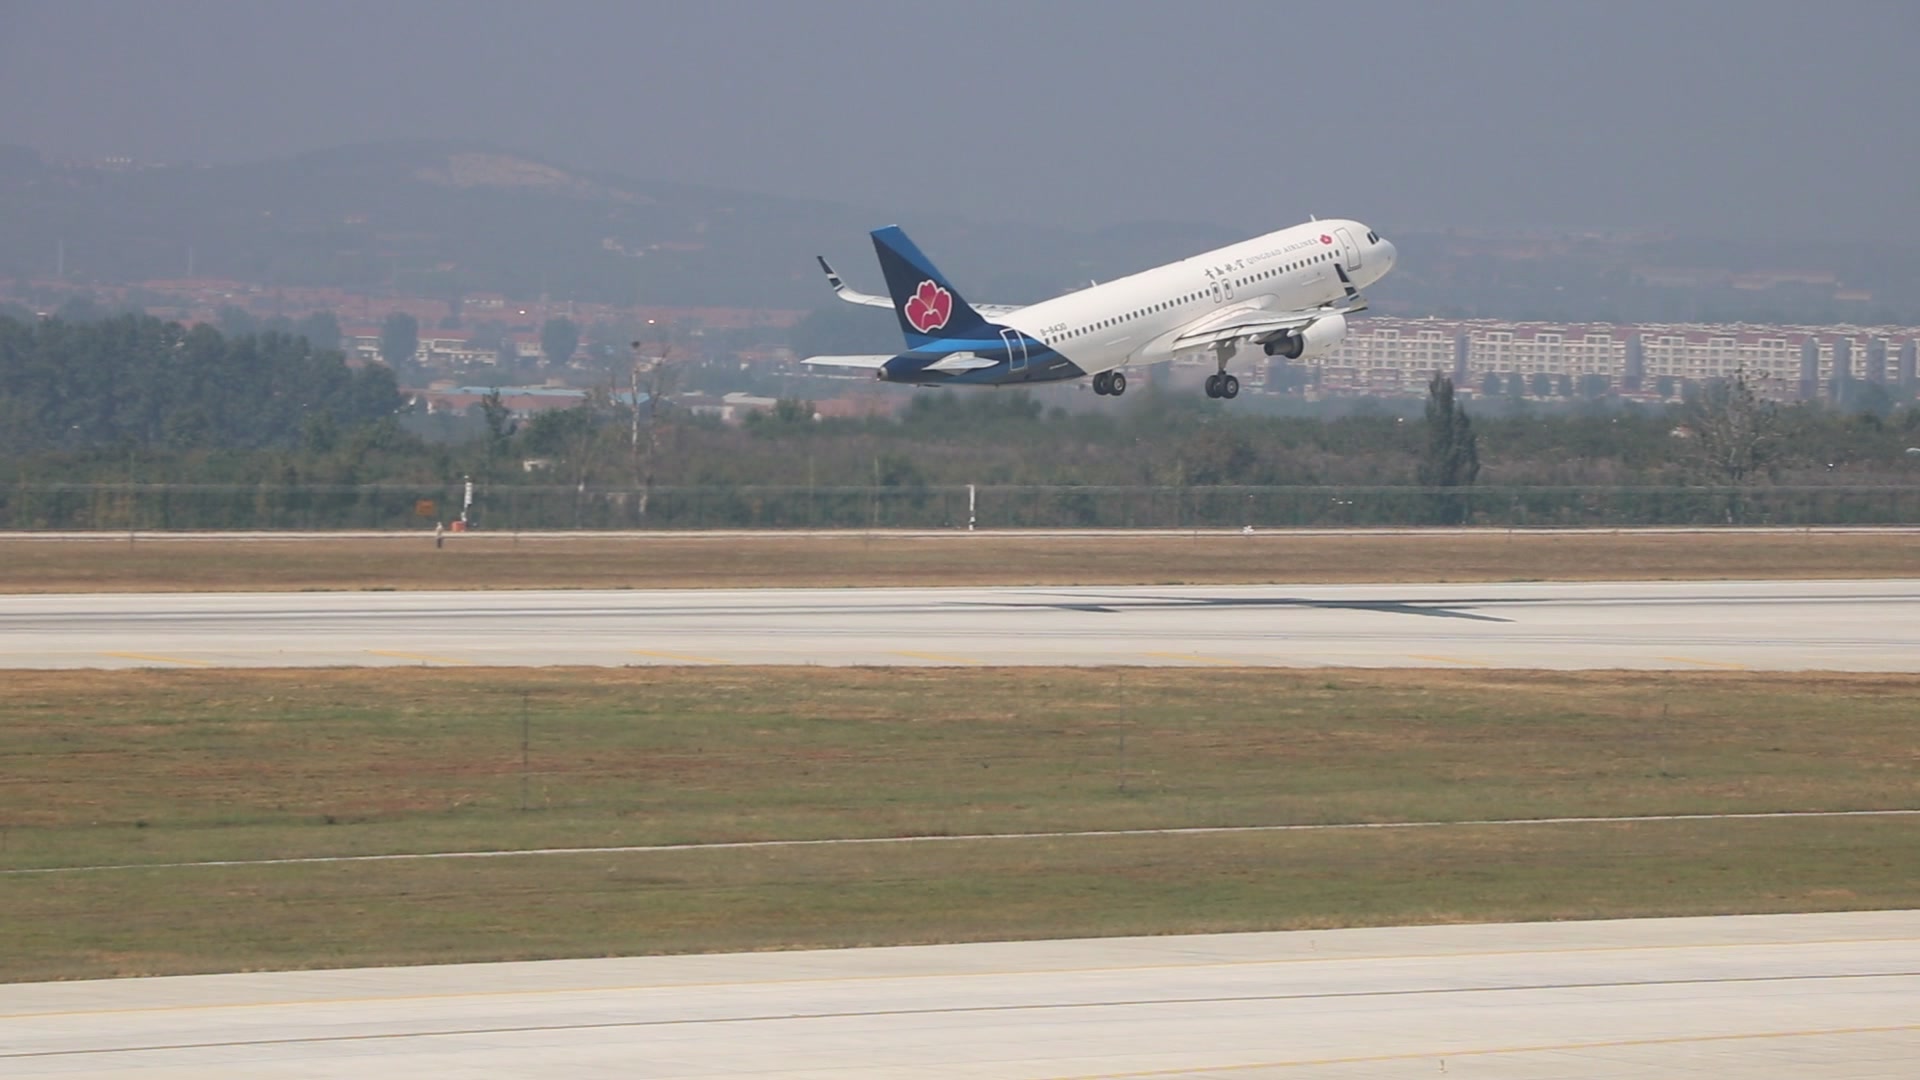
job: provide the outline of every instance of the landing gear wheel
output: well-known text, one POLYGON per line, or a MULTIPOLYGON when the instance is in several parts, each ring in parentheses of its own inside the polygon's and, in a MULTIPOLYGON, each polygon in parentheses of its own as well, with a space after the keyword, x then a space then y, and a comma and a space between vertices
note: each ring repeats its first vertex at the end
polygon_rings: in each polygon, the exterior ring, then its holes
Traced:
POLYGON ((1106 372, 1095 373, 1092 379, 1092 388, 1096 394, 1104 396, 1110 394, 1110 373, 1106 372))
POLYGON ((1126 375, 1119 371, 1109 372, 1108 380, 1109 394, 1116 397, 1124 394, 1127 383, 1126 375))
POLYGON ((1221 394, 1221 375, 1215 374, 1207 376, 1204 386, 1206 395, 1210 398, 1219 398, 1221 394))
POLYGON ((1224 373, 1219 376, 1218 397, 1229 399, 1236 398, 1240 388, 1237 377, 1224 373))

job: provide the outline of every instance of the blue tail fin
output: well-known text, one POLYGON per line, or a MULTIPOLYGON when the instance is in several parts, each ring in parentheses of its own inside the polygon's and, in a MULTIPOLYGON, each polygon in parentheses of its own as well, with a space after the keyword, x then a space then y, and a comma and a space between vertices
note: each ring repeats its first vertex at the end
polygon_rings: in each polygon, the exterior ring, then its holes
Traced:
POLYGON ((909 350, 943 338, 979 336, 990 327, 898 226, 888 226, 871 233, 879 261, 909 350))

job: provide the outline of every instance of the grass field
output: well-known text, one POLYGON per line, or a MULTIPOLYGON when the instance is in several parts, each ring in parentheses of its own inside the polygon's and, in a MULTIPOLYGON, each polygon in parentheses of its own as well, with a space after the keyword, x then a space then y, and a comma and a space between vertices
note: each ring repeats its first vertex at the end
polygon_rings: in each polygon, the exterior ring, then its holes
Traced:
POLYGON ((295 865, 156 867, 152 863, 344 854, 1223 825, 1906 808, 1920 806, 1920 678, 1905 676, 1220 670, 653 669, 19 672, 0 682, 0 868, 137 864, 141 869, 0 874, 0 978, 11 980, 243 969, 1366 924, 1913 906, 1920 903, 1920 819, 1727 820, 1181 836, 1085 837, 295 865))
POLYGON ((773 533, 691 537, 664 534, 627 538, 574 537, 527 539, 485 534, 453 536, 438 550, 429 536, 255 541, 153 539, 69 541, 31 540, 0 534, 0 592, 536 588, 646 588, 794 586, 1047 584, 1314 583, 1437 581, 1875 578, 1920 576, 1920 537, 1898 533, 1725 532, 1608 534, 1488 531, 1471 533, 1313 535, 1280 533, 1141 534, 1136 536, 859 534, 794 536, 773 533))

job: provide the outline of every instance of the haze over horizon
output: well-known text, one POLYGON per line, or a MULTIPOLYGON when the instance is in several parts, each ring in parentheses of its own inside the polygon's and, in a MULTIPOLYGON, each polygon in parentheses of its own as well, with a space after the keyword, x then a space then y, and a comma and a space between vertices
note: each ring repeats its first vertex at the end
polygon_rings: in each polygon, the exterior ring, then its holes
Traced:
POLYGON ((226 163, 280 157, 358 142, 435 138, 479 141, 579 168, 852 204, 893 219, 928 213, 1092 227, 1161 220, 1256 228, 1335 213, 1392 226, 1652 227, 1735 237, 1798 236, 1911 244, 1920 233, 1920 111, 1910 106, 1920 7, 1860 0, 1811 7, 1791 0, 1624 2, 1595 6, 1393 0, 1341 8, 1224 2, 1198 16, 1131 0, 930 5, 841 1, 811 6, 565 4, 544 6, 421 0, 391 8, 361 0, 290 7, 208 0, 147 5, 115 0, 17 0, 0 7, 0 98, 19 105, 0 116, 0 139, 56 156, 226 163))

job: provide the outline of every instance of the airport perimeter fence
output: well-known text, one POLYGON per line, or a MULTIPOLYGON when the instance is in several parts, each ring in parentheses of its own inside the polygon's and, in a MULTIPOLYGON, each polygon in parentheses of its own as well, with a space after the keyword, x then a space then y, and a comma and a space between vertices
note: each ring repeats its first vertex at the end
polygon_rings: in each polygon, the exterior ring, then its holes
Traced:
MULTIPOLYGON (((476 531, 753 529, 980 528, 1242 528, 1478 526, 1516 528, 1752 525, 1803 526, 1920 524, 1920 486, 1582 487, 1482 487, 1438 489, 1400 486, 1208 487, 1018 485, 894 487, 661 487, 654 490, 642 515, 640 493, 629 489, 505 485, 479 487, 468 517, 476 531)), ((420 530, 461 516, 463 485, 14 484, 0 486, 0 530, 222 531, 227 530, 420 530)))

